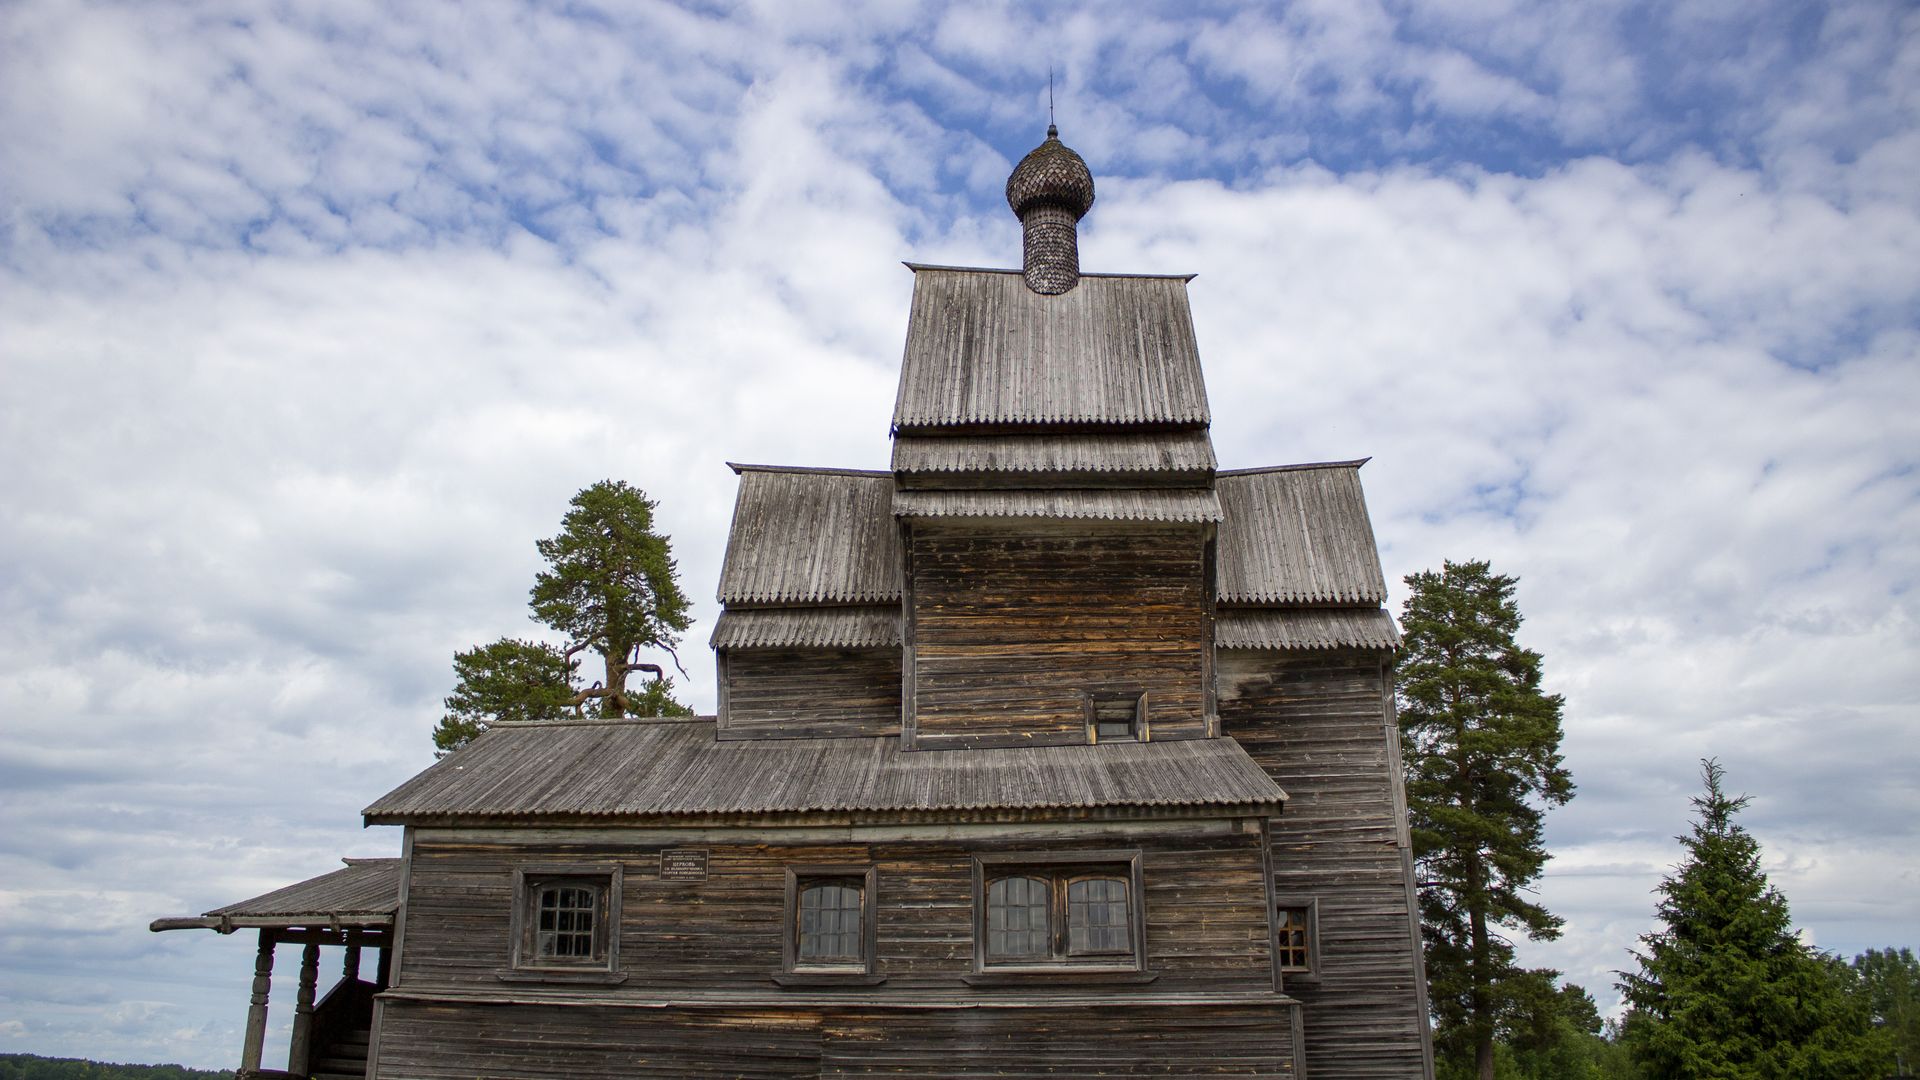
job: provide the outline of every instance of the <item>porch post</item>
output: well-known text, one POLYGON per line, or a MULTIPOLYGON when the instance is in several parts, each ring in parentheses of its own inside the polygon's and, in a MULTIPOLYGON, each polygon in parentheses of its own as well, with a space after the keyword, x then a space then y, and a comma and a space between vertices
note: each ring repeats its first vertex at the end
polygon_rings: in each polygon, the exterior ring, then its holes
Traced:
POLYGON ((296 1006, 290 1045, 288 1071, 298 1077, 307 1077, 310 1054, 314 1003, 318 970, 319 944, 309 943, 304 946, 300 968, 296 1006))
POLYGON ((264 928, 260 931, 240 1071, 243 1076, 260 1068, 267 1018, 271 976, 274 959, 275 938, 273 929, 264 928))
POLYGON ((345 947, 343 970, 343 978, 349 982, 358 982, 361 959, 361 946, 355 939, 345 947))
POLYGON ((375 983, 379 989, 384 990, 390 986, 391 965, 394 942, 390 936, 387 943, 379 947, 378 951, 375 983))

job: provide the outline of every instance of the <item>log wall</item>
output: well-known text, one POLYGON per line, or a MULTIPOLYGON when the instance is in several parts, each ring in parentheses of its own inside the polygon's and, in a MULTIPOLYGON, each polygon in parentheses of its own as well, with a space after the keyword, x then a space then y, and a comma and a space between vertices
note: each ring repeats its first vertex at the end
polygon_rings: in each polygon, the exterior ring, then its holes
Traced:
POLYGON ((660 881, 660 844, 644 847, 599 843, 415 840, 408 880, 399 984, 410 987, 499 987, 498 972, 509 966, 513 868, 530 864, 619 863, 623 877, 619 953, 628 981, 600 992, 636 1000, 690 990, 772 989, 783 959, 785 868, 790 865, 876 866, 876 972, 888 978, 880 993, 975 997, 992 993, 964 983, 973 963, 972 854, 999 851, 1061 851, 1136 848, 1142 851, 1147 969, 1156 976, 1152 990, 1272 988, 1259 834, 1245 831, 1129 837, 1108 830, 1085 838, 1044 843, 1029 836, 998 840, 789 845, 761 842, 707 845, 707 879, 699 882, 660 881))
POLYGON ((1285 989, 1303 1003, 1307 1074, 1317 1080, 1405 1080, 1432 1075, 1424 1046, 1425 1023, 1411 915, 1404 812, 1381 654, 1366 652, 1282 653, 1232 650, 1219 654, 1219 706, 1223 731, 1240 742, 1290 796, 1284 811, 1270 826, 1275 893, 1282 899, 1317 900, 1320 966, 1316 976, 1285 975, 1285 989))
POLYGON ((799 649, 729 650, 720 658, 722 707, 717 718, 720 739, 883 736, 900 734, 901 726, 901 649, 862 650, 799 649))
POLYGON ((917 522, 909 536, 910 736, 915 746, 1035 744, 1084 742, 1088 693, 1148 693, 1152 739, 1206 737, 1209 689, 1208 534, 1199 526, 1046 525, 1031 522, 958 524, 917 522))
POLYGON ((378 1076, 446 1080, 498 1077, 562 1080, 575 1077, 754 1078, 1002 1077, 1294 1077, 1288 1008, 1277 1005, 1060 1006, 1043 1008, 978 1008, 905 1011, 856 1007, 662 1009, 464 1004, 400 1001, 388 1003, 378 1076))

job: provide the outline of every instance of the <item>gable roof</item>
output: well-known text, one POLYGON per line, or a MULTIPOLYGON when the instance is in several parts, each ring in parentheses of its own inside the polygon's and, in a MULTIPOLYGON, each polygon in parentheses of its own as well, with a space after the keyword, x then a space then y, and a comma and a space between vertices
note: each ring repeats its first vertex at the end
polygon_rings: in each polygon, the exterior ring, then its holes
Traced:
POLYGON ((966 750, 904 750, 898 737, 718 741, 712 719, 692 721, 578 721, 497 725, 362 811, 368 824, 487 819, 647 820, 800 814, 1080 811, 1131 808, 1205 809, 1274 811, 1287 796, 1232 738, 966 750))
POLYGON ((915 285, 893 424, 896 431, 1004 425, 1206 425, 1209 414, 1186 290, 1187 276, 1082 275, 1076 288, 1054 296, 1033 292, 1018 271, 950 268, 908 264, 915 271, 915 285))
POLYGON ((720 579, 718 601, 729 606, 796 604, 872 604, 900 599, 904 555, 890 509, 894 483, 891 473, 730 465, 741 478, 720 579))
POLYGON ((1222 604, 1273 605, 1298 604, 1378 605, 1386 600, 1385 584, 1358 474, 1364 460, 1218 473, 1215 484, 1223 512, 1218 535, 1218 602, 1222 604))

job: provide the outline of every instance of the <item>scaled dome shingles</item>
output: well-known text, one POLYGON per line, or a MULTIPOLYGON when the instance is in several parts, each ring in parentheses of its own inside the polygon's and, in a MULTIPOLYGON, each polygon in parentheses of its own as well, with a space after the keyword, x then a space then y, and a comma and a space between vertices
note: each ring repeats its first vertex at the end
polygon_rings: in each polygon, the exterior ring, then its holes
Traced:
POLYGON ((1044 205, 1060 207, 1079 217, 1087 213, 1095 200, 1095 187, 1089 168, 1079 154, 1066 146, 1058 139, 1056 129, 1050 127, 1048 138, 1021 160, 1009 177, 1006 188, 1007 201, 1016 215, 1021 215, 1034 206, 1044 205))

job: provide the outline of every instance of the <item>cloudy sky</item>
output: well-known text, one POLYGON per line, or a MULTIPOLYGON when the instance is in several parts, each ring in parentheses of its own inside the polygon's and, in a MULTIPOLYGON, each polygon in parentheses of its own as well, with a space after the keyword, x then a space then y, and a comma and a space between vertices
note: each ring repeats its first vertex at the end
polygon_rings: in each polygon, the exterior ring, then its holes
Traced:
POLYGON ((882 468, 911 278, 899 261, 1013 266, 1019 233, 1001 198, 1009 167, 1043 135, 1051 63, 1063 134, 1095 170, 1100 198, 1081 235, 1088 270, 1187 273, 1225 467, 1373 456, 1363 474, 1390 581, 1448 559, 1485 558, 1520 579, 1525 635, 1567 701, 1565 752, 1581 793, 1550 818, 1545 904, 1569 920, 1563 940, 1523 950, 1611 1001, 1708 754, 1720 757, 1808 938, 1838 952, 1920 943, 1920 740, 1911 737, 1920 680, 1920 11, 1898 1, 1310 0, 1278 6, 863 3, 484 3, 12 0, 0 21, 0 1050, 226 1066, 237 1061, 252 951, 244 935, 146 932, 151 917, 196 912, 398 847, 398 830, 359 828, 358 808, 426 764, 455 649, 534 628, 524 607, 537 553, 578 487, 616 476, 655 496, 697 609, 683 696, 710 711, 712 594, 735 484, 724 460, 882 468))

